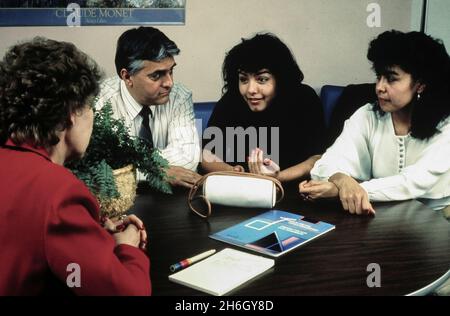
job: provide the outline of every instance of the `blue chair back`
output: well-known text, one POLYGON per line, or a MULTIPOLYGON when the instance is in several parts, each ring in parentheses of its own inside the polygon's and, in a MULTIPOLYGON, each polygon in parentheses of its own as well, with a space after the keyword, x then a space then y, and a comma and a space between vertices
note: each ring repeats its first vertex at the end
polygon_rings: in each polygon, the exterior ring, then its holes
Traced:
POLYGON ((216 102, 196 102, 198 103, 194 103, 194 111, 196 122, 197 129, 200 135, 201 136, 206 128, 210 117, 215 106, 216 102))
POLYGON ((344 89, 344 86, 324 85, 321 89, 320 95, 320 99, 321 99, 324 111, 326 128, 327 127, 328 128, 330 123, 330 119, 334 108, 336 104, 344 89))

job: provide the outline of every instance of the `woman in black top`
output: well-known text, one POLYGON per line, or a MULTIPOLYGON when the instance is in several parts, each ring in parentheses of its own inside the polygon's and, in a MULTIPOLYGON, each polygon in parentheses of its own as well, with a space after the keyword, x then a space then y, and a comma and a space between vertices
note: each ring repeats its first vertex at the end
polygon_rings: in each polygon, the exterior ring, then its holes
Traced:
POLYGON ((250 39, 244 39, 227 53, 222 70, 224 82, 223 95, 216 105, 208 123, 208 128, 204 134, 202 168, 207 172, 226 170, 245 171, 277 177, 281 181, 288 181, 308 176, 309 172, 323 150, 322 144, 325 128, 323 110, 320 100, 312 88, 302 83, 304 76, 288 47, 273 34, 258 34, 250 39))

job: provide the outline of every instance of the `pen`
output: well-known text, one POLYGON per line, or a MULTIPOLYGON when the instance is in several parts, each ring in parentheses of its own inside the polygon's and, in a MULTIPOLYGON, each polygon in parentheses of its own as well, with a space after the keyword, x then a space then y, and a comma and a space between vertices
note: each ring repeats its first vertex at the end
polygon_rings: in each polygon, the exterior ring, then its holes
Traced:
POLYGON ((195 256, 181 261, 170 266, 170 272, 174 272, 187 267, 193 264, 194 263, 199 261, 215 253, 216 251, 217 250, 213 249, 202 253, 195 256))

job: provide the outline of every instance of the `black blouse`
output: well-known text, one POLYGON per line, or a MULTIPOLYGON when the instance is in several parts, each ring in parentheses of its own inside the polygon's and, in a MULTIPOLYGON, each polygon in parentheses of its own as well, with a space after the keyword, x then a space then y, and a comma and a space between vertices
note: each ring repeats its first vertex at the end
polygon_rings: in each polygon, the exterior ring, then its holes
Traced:
MULTIPOLYGON (((297 164, 313 155, 322 153, 324 149, 323 143, 325 132, 325 127, 323 109, 319 98, 313 89, 306 85, 302 84, 287 99, 276 97, 270 106, 262 112, 252 112, 242 97, 225 94, 217 103, 208 123, 208 127, 218 127, 222 133, 223 149, 223 160, 232 165, 241 164, 247 169, 246 159, 253 148, 258 147, 264 150, 265 155, 270 154, 272 159, 279 164, 282 170, 297 164), (249 135, 254 130, 257 137, 257 143, 250 144, 249 137, 230 137, 236 134, 236 127, 242 127, 249 135), (242 154, 238 157, 238 138, 245 144, 245 148, 241 148, 242 154), (271 141, 275 127, 279 128, 279 138, 271 141), (267 137, 264 137, 264 130, 267 130, 267 137), (279 155, 273 155, 276 151, 279 155), (229 136, 227 137, 227 126, 229 136), (279 150, 275 150, 278 145, 279 150)), ((219 144, 217 137, 213 132, 211 139, 203 139, 203 147, 210 149, 214 153, 222 156, 215 148, 211 148, 213 144, 219 144)))

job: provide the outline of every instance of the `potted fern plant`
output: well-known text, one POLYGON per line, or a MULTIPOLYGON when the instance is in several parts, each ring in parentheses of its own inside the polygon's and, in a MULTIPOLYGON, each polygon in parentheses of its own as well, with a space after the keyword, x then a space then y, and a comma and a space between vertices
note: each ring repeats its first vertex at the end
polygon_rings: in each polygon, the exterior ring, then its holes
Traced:
POLYGON ((127 211, 133 204, 136 193, 136 169, 140 170, 146 177, 149 183, 150 187, 165 193, 171 193, 171 187, 167 181, 165 171, 168 166, 167 162, 160 154, 157 148, 150 149, 145 141, 137 137, 132 137, 123 120, 114 119, 111 103, 106 103, 101 110, 95 110, 93 130, 90 143, 83 159, 71 163, 67 166, 79 179, 83 181, 100 202, 102 216, 115 217, 127 211))

